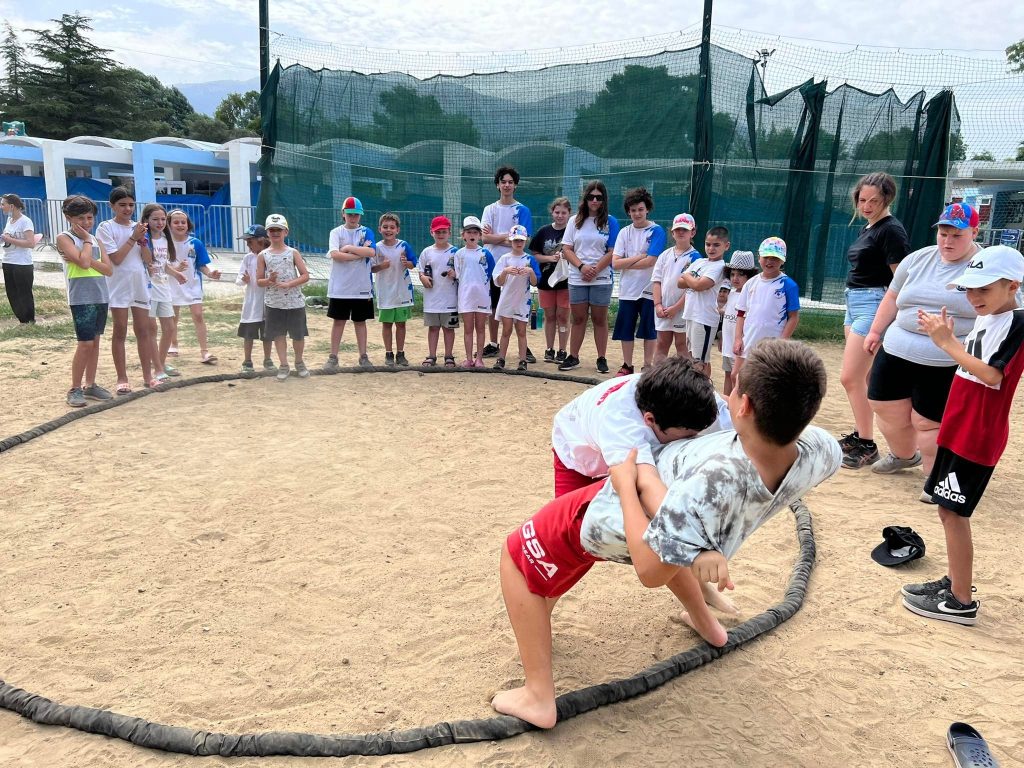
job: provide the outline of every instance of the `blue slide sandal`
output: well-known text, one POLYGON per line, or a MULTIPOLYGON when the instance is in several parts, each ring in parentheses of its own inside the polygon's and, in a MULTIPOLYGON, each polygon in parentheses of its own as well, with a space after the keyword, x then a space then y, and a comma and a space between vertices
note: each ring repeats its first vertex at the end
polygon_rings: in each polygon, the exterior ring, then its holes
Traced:
POLYGON ((992 755, 986 741, 976 729, 968 724, 960 722, 954 722, 949 728, 947 735, 947 745, 957 768, 999 768, 999 764, 992 755))

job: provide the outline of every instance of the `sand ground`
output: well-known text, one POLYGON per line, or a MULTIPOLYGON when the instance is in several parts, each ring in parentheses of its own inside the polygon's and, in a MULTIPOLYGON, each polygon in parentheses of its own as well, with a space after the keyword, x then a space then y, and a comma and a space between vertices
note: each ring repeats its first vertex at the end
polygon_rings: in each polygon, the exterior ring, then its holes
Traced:
MULTIPOLYGON (((521 670, 499 592, 497 558, 505 534, 551 496, 550 424, 556 409, 583 390, 582 384, 493 375, 425 376, 410 372, 208 384, 154 395, 84 419, 0 456, 0 679, 56 700, 106 708, 164 723, 218 731, 290 730, 359 733, 489 716, 492 692, 521 682, 521 670)), ((974 629, 928 621, 908 613, 897 598, 900 583, 938 577, 945 569, 943 538, 934 509, 917 502, 921 472, 889 477, 845 471, 809 496, 819 553, 804 609, 775 632, 642 698, 586 714, 544 733, 400 756, 345 759, 351 765, 430 766, 942 766, 951 764, 943 739, 950 721, 965 720, 980 728, 1005 766, 1024 761, 1024 585, 1019 495, 1024 475, 1024 408, 1018 398, 1009 448, 975 517, 976 581, 983 614, 974 629), (880 568, 868 556, 885 524, 910 524, 926 539, 929 555, 901 570, 880 568)), ((601 564, 558 605, 554 621, 556 686, 560 692, 630 674, 695 644, 667 590, 645 590, 626 566, 601 564)), ((32 723, 0 711, 0 764, 7 766, 270 766, 327 764, 313 759, 205 760, 144 750, 122 742, 32 723)), ((0 438, 63 414, 71 343, 13 338, 0 342, 0 438)), ((779 601, 797 550, 791 515, 780 515, 754 536, 734 560, 735 599, 746 618, 779 601)), ((829 396, 817 423, 838 435, 850 422, 838 377, 840 348, 821 345, 831 375, 829 396)), ((217 347, 218 371, 237 371, 241 345, 217 347)), ((414 363, 424 356, 425 335, 413 321, 407 348, 414 363)), ((209 373, 189 346, 179 359, 186 376, 209 373)), ((99 381, 113 387, 113 372, 105 339, 99 381)), ((311 333, 322 342, 329 321, 311 312, 311 333)), ((382 359, 378 325, 370 324, 371 354, 382 359)), ((594 375, 589 340, 580 375, 594 375)))

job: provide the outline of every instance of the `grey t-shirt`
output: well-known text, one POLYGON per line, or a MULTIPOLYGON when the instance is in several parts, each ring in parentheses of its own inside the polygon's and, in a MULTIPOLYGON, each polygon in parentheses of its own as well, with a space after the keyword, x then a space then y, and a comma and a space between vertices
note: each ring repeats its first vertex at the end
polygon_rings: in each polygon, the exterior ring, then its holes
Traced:
MULTIPOLYGON (((668 444, 657 459, 658 472, 668 488, 664 501, 644 533, 644 540, 664 563, 688 567, 702 551, 716 550, 730 559, 743 543, 760 525, 836 472, 841 462, 842 452, 836 439, 820 428, 809 425, 797 440, 797 459, 774 494, 769 491, 744 451, 736 432, 731 430, 668 444)), ((584 515, 580 536, 583 548, 596 557, 622 563, 630 563, 619 499, 609 480, 592 501, 584 515)))
POLYGON ((909 254, 897 267, 889 289, 897 294, 897 316, 885 333, 883 345, 887 354, 894 355, 914 363, 930 366, 953 366, 955 362, 932 342, 928 335, 919 330, 917 318, 918 308, 937 315, 945 305, 949 317, 954 319, 954 333, 961 344, 974 325, 976 314, 964 292, 946 289, 947 284, 961 276, 969 262, 970 256, 956 263, 942 261, 937 246, 930 246, 909 254))

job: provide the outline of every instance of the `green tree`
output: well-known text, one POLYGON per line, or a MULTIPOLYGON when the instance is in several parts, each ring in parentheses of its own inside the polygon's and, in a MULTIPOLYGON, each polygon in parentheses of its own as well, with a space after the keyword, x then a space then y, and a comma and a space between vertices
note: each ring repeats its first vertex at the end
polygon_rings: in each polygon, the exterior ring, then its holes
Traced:
POLYGON ((27 64, 22 80, 25 104, 22 110, 25 122, 31 124, 33 134, 53 138, 67 138, 77 135, 123 135, 131 109, 129 94, 120 81, 117 64, 106 55, 111 51, 93 45, 84 34, 92 30, 88 18, 77 13, 61 15, 55 30, 29 30, 35 39, 28 47, 38 59, 27 64))
POLYGON ((232 129, 243 130, 250 135, 260 135, 261 129, 260 106, 260 92, 251 90, 243 94, 231 93, 225 97, 215 110, 214 117, 232 129))
MULTIPOLYGON (((394 147, 403 147, 416 142, 428 140, 444 140, 478 146, 480 140, 479 133, 469 116, 459 113, 446 113, 433 95, 418 95, 412 87, 397 86, 380 94, 379 101, 383 111, 374 113, 373 123, 368 129, 366 139, 372 142, 394 147)), ((350 138, 361 138, 355 134, 350 138)), ((354 133, 360 132, 351 127, 354 133)))
MULTIPOLYGON (((24 103, 23 92, 23 78, 26 64, 25 57, 25 51, 16 33, 8 21, 4 21, 4 39, 0 44, 0 58, 4 66, 4 76, 0 84, 0 99, 3 111, 10 112, 20 107, 24 103)), ((12 113, 11 117, 18 116, 12 113)))
POLYGON ((667 66, 649 67, 628 64, 621 72, 612 76, 590 104, 578 109, 568 136, 568 143, 602 157, 676 158, 693 156, 695 118, 699 79, 698 75, 670 76, 667 66))
POLYGON ((220 144, 238 137, 235 130, 230 128, 221 121, 199 113, 195 113, 187 119, 185 135, 188 138, 220 144))
POLYGON ((1017 161, 1024 161, 1024 142, 1021 142, 1018 148, 1016 155, 1014 159, 1017 161))
POLYGON ((1007 57, 1007 61, 1012 71, 1019 72, 1024 72, 1024 38, 1006 48, 1005 51, 1007 57))
POLYGON ((974 154, 971 158, 972 161, 995 161, 995 158, 991 152, 987 150, 974 154))

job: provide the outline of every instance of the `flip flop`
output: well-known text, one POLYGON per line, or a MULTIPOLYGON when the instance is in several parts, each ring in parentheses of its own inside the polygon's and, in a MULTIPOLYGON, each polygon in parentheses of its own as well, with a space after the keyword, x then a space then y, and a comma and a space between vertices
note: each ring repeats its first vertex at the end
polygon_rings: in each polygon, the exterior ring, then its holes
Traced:
POLYGON ((120 396, 124 395, 131 394, 132 390, 130 384, 126 383, 118 383, 115 390, 116 395, 120 396))
POLYGON ((207 353, 201 358, 201 363, 209 365, 213 365, 217 362, 217 358, 214 354, 207 353))
POLYGON ((947 746, 953 758, 957 768, 998 768, 999 764, 991 753, 986 741, 975 728, 968 724, 961 722, 953 722, 947 731, 947 746))

